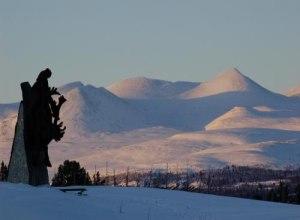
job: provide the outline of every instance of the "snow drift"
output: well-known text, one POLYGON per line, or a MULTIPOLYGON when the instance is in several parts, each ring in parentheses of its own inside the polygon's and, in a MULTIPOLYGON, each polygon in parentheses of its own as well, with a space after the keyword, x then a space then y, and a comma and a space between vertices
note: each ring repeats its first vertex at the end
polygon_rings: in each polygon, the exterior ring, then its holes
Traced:
POLYGON ((152 219, 161 220, 180 220, 184 219, 195 220, 213 220, 217 219, 228 220, 238 220, 242 219, 247 220, 284 219, 295 220, 300 219, 299 206, 295 205, 266 202, 244 199, 225 197, 203 194, 184 192, 142 188, 102 187, 87 187, 87 196, 79 196, 72 194, 60 192, 58 189, 46 187, 32 187, 19 184, 14 184, 0 183, 0 219, 8 219, 53 220, 68 219, 76 220, 89 219, 130 220, 152 219))

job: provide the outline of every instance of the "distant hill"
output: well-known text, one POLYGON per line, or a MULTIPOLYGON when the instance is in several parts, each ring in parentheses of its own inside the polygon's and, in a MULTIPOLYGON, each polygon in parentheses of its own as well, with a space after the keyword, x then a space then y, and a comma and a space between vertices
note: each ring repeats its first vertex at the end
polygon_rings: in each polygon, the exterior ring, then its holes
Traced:
POLYGON ((138 111, 126 101, 113 94, 104 88, 103 87, 99 88, 89 85, 85 86, 80 83, 71 83, 61 88, 62 93, 63 93, 68 101, 62 108, 61 117, 66 123, 69 129, 68 133, 77 132, 81 132, 89 133, 102 131, 109 132, 118 132, 126 130, 130 130, 140 128, 146 126, 146 121, 142 114, 138 111))
POLYGON ((289 96, 299 96, 300 98, 300 86, 296 87, 295 87, 289 90, 286 95, 289 96))
POLYGON ((178 82, 173 82, 155 79, 151 79, 143 77, 132 78, 123 80, 119 82, 114 83, 106 88, 116 95, 123 98, 136 99, 156 99, 169 98, 173 98, 180 94, 184 92, 193 89, 201 83, 180 81, 178 82))
POLYGON ((186 99, 197 98, 215 95, 223 93, 234 92, 247 92, 264 95, 272 93, 259 85, 249 78, 243 75, 240 71, 235 68, 225 70, 225 71, 219 74, 215 78, 210 81, 205 82, 194 88, 182 94, 181 97, 186 99))
MULTIPOLYGON (((74 82, 58 88, 66 97, 68 101, 63 107, 61 117, 67 127, 66 135, 60 143, 53 142, 49 148, 54 167, 66 159, 74 159, 78 160, 92 171, 95 165, 100 168, 104 168, 107 159, 115 169, 123 169, 128 166, 139 168, 148 168, 152 166, 164 166, 167 162, 171 165, 185 166, 187 162, 196 167, 215 167, 235 163, 239 165, 260 165, 276 167, 300 164, 300 111, 300 103, 298 98, 281 95, 268 90, 244 75, 238 70, 233 68, 220 73, 213 79, 207 82, 172 82, 141 77, 126 79, 115 83, 105 88, 86 85, 80 82, 74 82)), ((0 104, 0 160, 8 160, 15 125, 18 104, 0 104)))

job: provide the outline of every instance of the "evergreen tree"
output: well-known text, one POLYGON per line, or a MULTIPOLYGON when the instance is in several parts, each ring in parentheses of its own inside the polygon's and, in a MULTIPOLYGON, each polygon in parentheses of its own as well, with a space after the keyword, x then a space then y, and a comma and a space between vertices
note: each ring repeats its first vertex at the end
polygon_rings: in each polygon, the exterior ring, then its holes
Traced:
POLYGON ((156 174, 155 172, 155 175, 152 181, 152 186, 155 188, 161 188, 162 180, 162 176, 160 170, 158 170, 156 174))
POLYGON ((91 184, 91 180, 89 175, 84 168, 80 166, 79 162, 66 160, 63 164, 59 166, 58 171, 54 176, 52 180, 52 185, 55 186, 61 186, 80 185, 89 185, 91 184))
POLYGON ((85 184, 83 185, 92 185, 92 181, 88 172, 86 172, 85 179, 85 184))
POLYGON ((166 168, 165 181, 165 188, 168 189, 169 175, 169 171, 168 164, 167 162, 166 168))
POLYGON ((268 191, 266 199, 269 201, 275 201, 276 200, 275 197, 276 199, 276 194, 274 190, 275 189, 270 189, 272 190, 268 191))
POLYGON ((93 176, 93 184, 96 185, 101 185, 101 177, 99 171, 97 171, 93 176))
POLYGON ((7 181, 8 175, 8 169, 6 165, 5 165, 3 161, 1 162, 0 173, 0 181, 7 181))
POLYGON ((152 167, 149 173, 149 186, 147 187, 152 187, 152 182, 153 178, 151 177, 153 176, 152 173, 153 175, 152 167))
POLYGON ((116 186, 117 186, 117 182, 115 173, 115 169, 114 168, 113 175, 113 185, 116 186))
POLYGON ((129 167, 127 167, 126 175, 125 182, 126 187, 128 187, 129 181, 129 167))
POLYGON ((285 182, 280 181, 278 189, 279 201, 282 202, 287 202, 288 200, 288 188, 287 184, 283 183, 285 182))
POLYGON ((299 205, 300 203, 300 184, 297 184, 296 189, 295 187, 296 201, 299 205))

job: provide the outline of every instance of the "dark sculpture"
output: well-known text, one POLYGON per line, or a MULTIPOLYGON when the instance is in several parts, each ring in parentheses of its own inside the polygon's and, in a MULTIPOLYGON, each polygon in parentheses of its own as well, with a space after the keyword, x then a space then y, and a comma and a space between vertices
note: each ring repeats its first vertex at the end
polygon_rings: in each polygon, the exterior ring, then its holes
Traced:
POLYGON ((48 145, 52 140, 59 141, 64 136, 66 128, 60 120, 59 114, 61 107, 67 100, 54 87, 50 88, 48 84, 48 80, 52 74, 51 70, 47 68, 40 73, 32 88, 28 82, 25 82, 21 84, 23 100, 20 105, 19 116, 23 119, 23 123, 20 119, 16 126, 15 136, 11 155, 9 177, 12 182, 19 182, 28 183, 31 185, 39 185, 48 184, 48 174, 47 167, 51 167, 51 163, 49 159, 48 150, 48 145), (26 162, 25 165, 17 161, 24 161, 22 156, 21 156, 13 149, 22 149, 21 145, 23 144, 25 149, 25 153, 24 157, 26 162), (58 103, 52 96, 59 96, 58 103), (18 174, 18 170, 23 170, 23 173, 18 174))
POLYGON ((40 73, 35 83, 32 87, 30 91, 30 97, 28 100, 27 106, 23 106, 28 110, 25 113, 25 117, 27 117, 25 124, 25 131, 27 131, 25 135, 25 145, 30 146, 30 156, 33 167, 34 166, 44 165, 51 168, 51 165, 48 154, 48 145, 52 140, 59 141, 63 137, 66 128, 64 127, 62 122, 58 123, 60 119, 59 116, 59 112, 62 105, 66 100, 54 87, 50 89, 48 84, 48 80, 52 75, 51 70, 47 68, 40 73), (51 97, 55 95, 60 95, 57 105, 56 101, 51 97))

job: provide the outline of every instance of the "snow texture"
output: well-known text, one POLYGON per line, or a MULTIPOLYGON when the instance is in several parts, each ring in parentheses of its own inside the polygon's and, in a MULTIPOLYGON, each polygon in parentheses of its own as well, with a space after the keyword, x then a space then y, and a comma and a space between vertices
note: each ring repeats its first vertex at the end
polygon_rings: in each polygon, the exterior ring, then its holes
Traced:
POLYGON ((28 219, 33 220, 65 220, 69 219, 76 220, 106 219, 113 220, 148 220, 152 219, 159 220, 238 220, 263 220, 267 219, 272 220, 281 220, 283 219, 296 220, 300 219, 299 206, 295 205, 266 202, 194 193, 144 188, 101 187, 87 187, 87 196, 78 196, 73 193, 66 193, 60 192, 57 188, 43 187, 32 187, 20 184, 14 184, 0 183, 0 218, 8 220, 28 219))
POLYGON ((296 87, 295 87, 291 89, 287 92, 287 96, 300 96, 300 86, 296 87))

